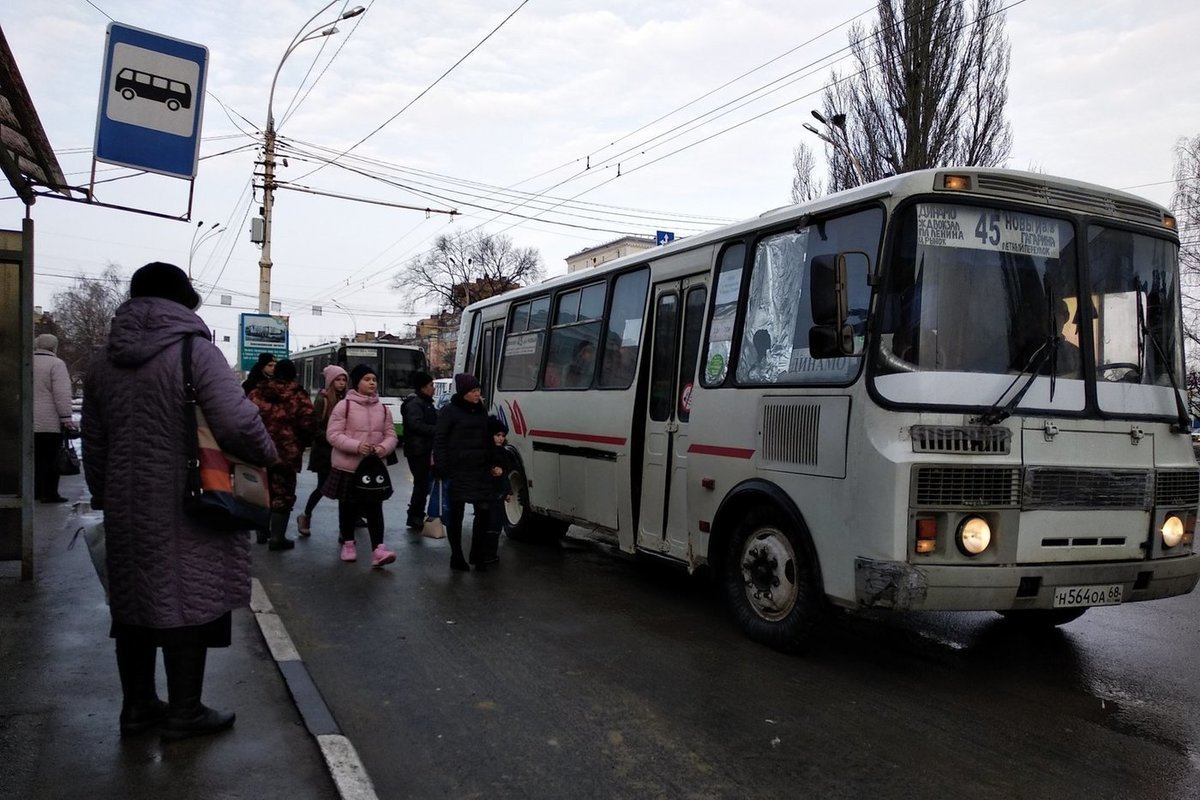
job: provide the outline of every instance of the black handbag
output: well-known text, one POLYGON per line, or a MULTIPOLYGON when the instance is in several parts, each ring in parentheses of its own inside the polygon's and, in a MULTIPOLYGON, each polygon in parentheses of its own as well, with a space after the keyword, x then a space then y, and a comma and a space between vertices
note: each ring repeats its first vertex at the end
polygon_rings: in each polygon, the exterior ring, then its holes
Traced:
POLYGON ((71 441, 64 436, 62 440, 62 445, 58 451, 57 456, 57 467, 59 475, 64 476, 75 476, 81 473, 80 459, 71 441))
POLYGON ((356 501, 367 503, 380 503, 391 497, 393 493, 393 489, 388 470, 385 464, 379 457, 372 454, 364 457, 354 473, 354 486, 352 494, 356 501))

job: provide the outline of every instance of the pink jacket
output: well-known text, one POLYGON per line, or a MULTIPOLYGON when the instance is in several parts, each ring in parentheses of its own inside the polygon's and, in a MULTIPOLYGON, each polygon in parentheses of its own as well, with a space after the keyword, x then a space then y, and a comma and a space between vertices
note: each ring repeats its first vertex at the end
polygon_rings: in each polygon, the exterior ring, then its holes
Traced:
POLYGON ((382 404, 377 396, 362 395, 351 389, 343 400, 337 402, 330 415, 326 430, 326 438, 332 448, 332 468, 352 473, 356 470, 363 456, 357 452, 360 443, 379 444, 384 448, 384 457, 394 451, 398 442, 390 410, 382 404))

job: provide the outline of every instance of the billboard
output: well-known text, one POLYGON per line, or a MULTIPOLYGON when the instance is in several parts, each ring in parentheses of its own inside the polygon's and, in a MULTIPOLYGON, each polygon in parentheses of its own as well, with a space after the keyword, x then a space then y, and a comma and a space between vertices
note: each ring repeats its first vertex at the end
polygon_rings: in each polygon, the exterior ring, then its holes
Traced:
POLYGON ((289 353, 288 317, 262 314, 242 313, 240 317, 239 332, 239 364, 242 371, 247 372, 255 365, 260 354, 265 352, 270 353, 277 359, 285 359, 289 353))

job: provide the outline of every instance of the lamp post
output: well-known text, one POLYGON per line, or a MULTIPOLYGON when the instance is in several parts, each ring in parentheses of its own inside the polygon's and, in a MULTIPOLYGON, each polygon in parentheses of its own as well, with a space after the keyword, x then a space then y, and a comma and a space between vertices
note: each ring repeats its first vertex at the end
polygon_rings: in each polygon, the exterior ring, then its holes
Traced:
MULTIPOLYGON (((269 93, 266 126, 264 137, 263 212, 262 249, 260 260, 259 313, 269 314, 272 269, 271 248, 272 215, 274 184, 276 132, 273 114, 273 98, 278 78, 284 62, 299 45, 307 41, 335 34, 339 30, 334 26, 324 27, 325 23, 315 29, 306 31, 316 18, 333 6, 339 0, 334 0, 317 12, 302 26, 285 51, 275 71, 269 93)), ((358 16, 366 10, 361 6, 357 6, 340 15, 334 22, 358 16)))
POLYGON ((831 145, 847 158, 860 184, 868 183, 861 165, 850 146, 845 124, 847 115, 840 113, 834 114, 831 119, 827 119, 816 110, 811 110, 812 116, 831 131, 840 131, 842 139, 838 139, 836 133, 831 135, 821 131, 806 122, 803 127, 831 145))
POLYGON ((190 280, 192 276, 192 265, 194 257, 199 248, 207 241, 217 234, 221 233, 225 230, 219 227, 220 223, 216 222, 211 225, 210 228, 197 238, 197 235, 204 223, 200 221, 197 226, 196 231, 194 231, 189 251, 188 268, 187 272, 190 280))

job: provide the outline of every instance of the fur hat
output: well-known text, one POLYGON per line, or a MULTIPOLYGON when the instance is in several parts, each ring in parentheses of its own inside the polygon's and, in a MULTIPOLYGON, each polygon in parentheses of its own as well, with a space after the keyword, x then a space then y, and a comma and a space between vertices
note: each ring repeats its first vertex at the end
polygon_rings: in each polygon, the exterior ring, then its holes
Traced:
POLYGON ((345 369, 338 365, 330 364, 323 369, 324 383, 325 387, 329 387, 336 378, 340 376, 344 376, 349 377, 345 369))
POLYGON ((413 372, 410 377, 411 386, 415 389, 420 389, 433 383, 433 377, 429 374, 419 370, 413 372))
POLYGON ((352 368, 349 374, 351 388, 357 389, 359 383, 367 374, 377 375, 375 368, 365 363, 361 363, 352 368))
POLYGON ((190 309, 194 310, 200 306, 201 299, 194 289, 188 276, 177 266, 162 262, 152 262, 138 269, 133 275, 130 282, 130 298, 157 297, 174 301, 190 309))
POLYGON ((502 433, 507 435, 509 431, 508 426, 500 419, 494 415, 489 415, 488 420, 488 432, 493 435, 497 433, 502 433))
POLYGON ((54 334, 44 333, 37 336, 34 341, 35 349, 51 351, 56 353, 58 345, 58 339, 54 334))
POLYGON ((463 396, 467 393, 476 388, 480 388, 480 383, 473 374, 463 372, 455 375, 454 379, 456 392, 459 396, 463 396))
POLYGON ((289 359, 284 359, 277 362, 274 374, 273 379, 279 381, 285 381, 289 382, 294 381, 297 375, 297 370, 294 362, 289 359))

